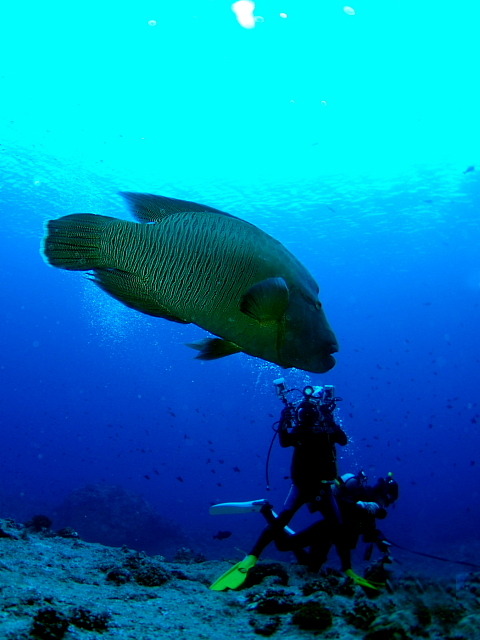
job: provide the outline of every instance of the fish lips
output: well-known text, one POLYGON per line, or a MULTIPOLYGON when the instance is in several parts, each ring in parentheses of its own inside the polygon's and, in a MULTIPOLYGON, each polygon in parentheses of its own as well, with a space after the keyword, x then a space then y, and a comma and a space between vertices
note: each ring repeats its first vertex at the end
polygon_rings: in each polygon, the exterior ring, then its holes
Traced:
POLYGON ((325 373, 332 369, 336 364, 336 360, 332 354, 339 352, 339 346, 336 340, 332 340, 329 344, 325 345, 323 349, 312 357, 311 362, 311 366, 308 370, 314 373, 325 373))
POLYGON ((319 373, 324 373, 332 369, 336 364, 336 360, 330 353, 329 355, 325 357, 323 361, 323 365, 322 369, 317 372, 319 373))
POLYGON ((286 368, 294 367, 306 371, 313 373, 325 373, 331 370, 336 364, 336 360, 332 354, 338 352, 339 348, 336 343, 329 345, 327 349, 323 348, 321 352, 312 350, 310 357, 305 357, 305 353, 300 357, 291 358, 289 364, 281 364, 286 368))
POLYGON ((324 355, 320 360, 316 366, 316 368, 311 370, 314 373, 325 373, 332 369, 336 364, 336 359, 330 354, 338 352, 338 346, 328 354, 324 355))

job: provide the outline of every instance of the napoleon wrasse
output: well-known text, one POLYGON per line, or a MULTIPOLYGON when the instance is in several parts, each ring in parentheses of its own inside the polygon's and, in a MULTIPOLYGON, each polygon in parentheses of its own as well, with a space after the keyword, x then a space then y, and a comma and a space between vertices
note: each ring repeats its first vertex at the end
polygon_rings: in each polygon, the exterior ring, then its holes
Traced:
POLYGON ((302 264, 279 242, 250 223, 210 207, 186 201, 148 194, 122 193, 138 223, 94 214, 75 214, 48 221, 43 253, 50 265, 69 270, 90 271, 92 280, 106 292, 129 307, 146 314, 181 323, 193 323, 219 337, 206 339, 188 345, 200 351, 197 358, 210 360, 242 351, 286 368, 293 367, 317 373, 329 371, 336 363, 331 354, 338 350, 336 338, 328 323, 318 298, 318 285, 302 264))

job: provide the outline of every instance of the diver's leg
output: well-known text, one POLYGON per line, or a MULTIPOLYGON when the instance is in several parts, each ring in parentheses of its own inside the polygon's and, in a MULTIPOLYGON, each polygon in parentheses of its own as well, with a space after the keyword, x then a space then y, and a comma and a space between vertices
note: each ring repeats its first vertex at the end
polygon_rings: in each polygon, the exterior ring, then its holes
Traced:
POLYGON ((331 486, 327 484, 323 492, 320 510, 325 519, 332 525, 336 525, 339 526, 342 522, 342 517, 340 509, 338 503, 331 486))
POLYGON ((333 536, 334 528, 328 520, 321 520, 298 534, 298 539, 296 542, 302 546, 302 550, 295 552, 300 563, 306 565, 312 571, 318 572, 327 559, 331 547, 333 543, 333 536), (308 546, 308 551, 304 549, 308 546))
POLYGON ((341 543, 336 543, 335 547, 341 563, 341 570, 344 571, 350 570, 352 566, 351 563, 351 550, 349 546, 341 543))
POLYGON ((262 532, 249 554, 258 557, 262 552, 277 536, 282 535, 283 530, 288 524, 298 509, 303 505, 305 501, 301 492, 294 484, 292 486, 285 502, 284 507, 277 517, 274 516, 270 508, 262 508, 261 512, 267 520, 269 524, 262 532))
POLYGON ((346 524, 344 524, 337 528, 335 539, 335 547, 341 563, 341 567, 342 571, 346 571, 352 568, 351 563, 351 551, 357 546, 359 535, 352 527, 346 524))

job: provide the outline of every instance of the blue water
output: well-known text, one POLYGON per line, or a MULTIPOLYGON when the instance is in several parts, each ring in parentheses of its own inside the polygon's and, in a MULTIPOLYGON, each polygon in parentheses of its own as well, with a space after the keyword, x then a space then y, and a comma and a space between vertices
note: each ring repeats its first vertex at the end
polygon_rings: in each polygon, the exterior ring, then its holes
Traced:
POLYGON ((89 483, 118 484, 145 497, 156 510, 174 520, 212 556, 233 555, 249 548, 262 524, 258 516, 208 516, 210 503, 268 497, 279 508, 288 489, 289 452, 274 446, 270 465, 271 491, 265 490, 265 458, 280 406, 271 382, 283 374, 289 385, 334 384, 343 399, 338 413, 352 441, 341 454, 340 472, 364 469, 371 478, 393 471, 402 495, 382 529, 399 543, 421 550, 465 553, 477 540, 480 467, 479 341, 480 311, 480 149, 477 30, 480 8, 476 3, 354 2, 352 16, 341 2, 313 0, 257 2, 255 29, 241 28, 228 1, 137 2, 132 6, 87 0, 80 5, 28 2, 3 8, 0 38, 1 60, 0 148, 3 255, 0 374, 2 403, 0 515, 25 519, 37 512, 52 512, 70 492, 89 483), (279 239, 305 263, 320 284, 322 302, 341 345, 335 369, 322 376, 287 370, 241 354, 214 362, 199 362, 184 344, 205 336, 202 330, 140 315, 108 297, 80 275, 46 266, 39 251, 45 220, 83 210, 128 218, 118 190, 144 191, 201 202, 243 217, 279 239), (234 533, 227 541, 211 539, 220 528, 234 533))

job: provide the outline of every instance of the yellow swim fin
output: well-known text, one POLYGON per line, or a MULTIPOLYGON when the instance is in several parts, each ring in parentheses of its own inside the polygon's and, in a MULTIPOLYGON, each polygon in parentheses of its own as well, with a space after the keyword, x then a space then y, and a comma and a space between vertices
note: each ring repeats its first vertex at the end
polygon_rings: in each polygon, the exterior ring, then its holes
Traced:
POLYGON ((247 555, 244 559, 233 566, 218 578, 210 587, 211 590, 222 591, 228 589, 237 589, 245 582, 249 570, 256 565, 258 558, 253 555, 247 555))
POLYGON ((349 569, 344 572, 350 578, 351 578, 354 583, 360 586, 376 590, 380 590, 386 585, 383 583, 370 581, 362 577, 355 573, 352 569, 349 569))

